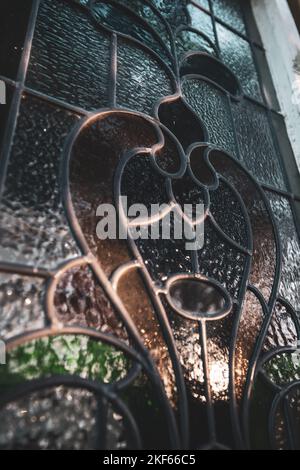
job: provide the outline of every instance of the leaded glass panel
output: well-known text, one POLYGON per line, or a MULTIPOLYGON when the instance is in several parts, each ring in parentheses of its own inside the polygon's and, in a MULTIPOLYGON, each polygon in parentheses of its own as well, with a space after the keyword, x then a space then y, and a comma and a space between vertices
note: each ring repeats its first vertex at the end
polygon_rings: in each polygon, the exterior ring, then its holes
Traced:
POLYGON ((297 223, 300 196, 298 175, 295 171, 292 180, 285 170, 291 163, 284 125, 259 39, 251 36, 249 3, 232 0, 105 0, 34 0, 29 2, 3 1, 0 7, 0 78, 7 86, 7 105, 0 105, 1 180, 0 309, 1 340, 5 341, 5 364, 0 364, 0 449, 211 449, 300 448, 299 429, 300 250, 297 223), (117 226, 127 230, 127 238, 98 239, 99 204, 110 204, 120 217, 117 226), (145 222, 125 214, 124 197, 130 205, 165 205, 145 222), (169 238, 134 238, 136 230, 169 231, 169 238), (190 228, 181 238, 174 235, 178 219, 190 228), (183 212, 186 204, 201 204, 204 213, 183 212), (192 247, 198 228, 204 227, 203 243, 192 247))

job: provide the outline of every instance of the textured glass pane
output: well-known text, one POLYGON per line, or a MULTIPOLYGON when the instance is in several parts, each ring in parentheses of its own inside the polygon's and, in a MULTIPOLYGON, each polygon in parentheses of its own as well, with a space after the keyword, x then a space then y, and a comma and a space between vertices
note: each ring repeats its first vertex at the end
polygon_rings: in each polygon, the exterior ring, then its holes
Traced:
POLYGON ((46 0, 41 3, 32 47, 31 58, 27 78, 27 85, 49 95, 67 102, 71 104, 80 106, 86 109, 93 109, 108 105, 108 100, 109 60, 110 42, 109 35, 96 28, 89 14, 65 2, 54 0, 46 0))
POLYGON ((137 46, 130 44, 120 38, 118 42, 118 64, 117 87, 117 103, 122 106, 135 110, 151 114, 153 108, 156 102, 161 98, 169 95, 173 93, 171 81, 166 71, 161 63, 137 46))
POLYGON ((216 55, 215 49, 208 40, 201 35, 193 31, 183 30, 178 33, 176 39, 176 44, 178 53, 182 54, 186 52, 194 51, 198 51, 205 52, 211 55, 216 55))
POLYGON ((11 87, 5 84, 6 100, 6 104, 0 104, 0 150, 1 152, 1 148, 3 139, 10 110, 10 107, 13 95, 14 89, 11 87))
MULTIPOLYGON (((157 53, 166 62, 170 63, 170 59, 163 45, 159 40, 148 26, 147 24, 140 22, 138 17, 134 15, 134 13, 129 10, 104 3, 96 4, 92 8, 93 15, 97 22, 113 31, 119 32, 127 35, 134 39, 139 41, 157 53)), ((132 4, 131 8, 135 6, 132 4)))
POLYGON ((238 243, 242 246, 247 246, 247 233, 246 229, 245 216, 240 203, 233 191, 225 182, 221 181, 220 180, 218 189, 210 192, 211 203, 210 208, 212 214, 219 226, 230 238, 238 243))
MULTIPOLYGON (((233 161, 225 160, 220 152, 216 152, 215 154, 211 154, 210 159, 215 169, 227 179, 234 187, 241 197, 246 207, 252 231, 253 243, 253 253, 251 270, 249 279, 250 283, 257 287, 268 301, 271 294, 275 274, 276 256, 276 248, 271 220, 264 202, 260 193, 251 179, 250 179, 245 171, 240 169, 233 161)), ((233 224, 234 227, 239 224, 236 221, 233 224)), ((227 205, 226 213, 230 211, 227 205)))
POLYGON ((203 33, 210 38, 213 43, 215 43, 215 38, 212 21, 211 16, 210 16, 192 4, 189 4, 187 8, 191 19, 191 26, 196 29, 203 33))
POLYGON ((233 113, 240 153, 243 161, 246 167, 259 181, 273 185, 281 188, 285 188, 281 167, 279 161, 279 156, 275 147, 274 141, 266 111, 261 107, 247 100, 237 104, 232 104, 233 113))
POLYGON ((272 318, 265 341, 264 348, 264 352, 275 350, 280 347, 297 347, 297 330, 294 322, 290 314, 284 306, 277 302, 274 310, 272 318))
MULTIPOLYGON (((163 283, 171 274, 175 274, 180 272, 185 273, 192 272, 192 266, 190 253, 185 248, 185 240, 175 240, 172 236, 171 239, 161 239, 157 240, 153 239, 144 240, 140 239, 135 242, 144 260, 145 264, 153 279, 161 283, 163 283)), ((172 214, 170 218, 167 216, 163 223, 165 227, 170 227, 170 233, 174 235, 174 218, 172 214)), ((159 224, 160 233, 162 233, 162 220, 159 224)))
POLYGON ((241 399, 243 395, 243 390, 248 371, 249 362, 252 356, 255 344, 261 329, 261 327, 263 320, 263 313, 261 305, 256 296, 251 292, 247 290, 245 297, 240 320, 237 336, 237 340, 235 352, 236 356, 235 361, 235 378, 237 389, 236 389, 238 398, 241 399))
POLYGON ((203 366, 201 356, 201 352, 199 324, 195 321, 188 320, 178 315, 162 297, 162 299, 174 336, 174 338, 179 355, 180 362, 182 366, 186 385, 189 392, 193 398, 203 401, 205 400, 205 384, 203 366))
POLYGON ((245 94, 246 94, 256 99, 261 100, 261 93, 257 74, 251 50, 249 43, 232 32, 228 29, 217 23, 217 32, 221 53, 221 57, 224 62, 236 75, 240 82, 245 94))
POLYGON ((217 281, 222 284, 233 297, 237 297, 240 292, 241 284, 244 272, 245 262, 245 255, 241 254, 238 250, 225 243, 221 237, 212 227, 210 223, 207 223, 205 229, 205 243, 203 249, 199 251, 198 256, 200 269, 200 273, 217 281))
POLYGON ((16 78, 20 60, 23 49, 32 4, 32 0, 1 0, 0 31, 0 74, 12 78, 16 78))
POLYGON ((114 173, 121 155, 130 149, 153 145, 157 139, 152 127, 139 117, 127 113, 119 116, 112 114, 83 129, 74 144, 70 166, 70 178, 72 199, 77 218, 90 249, 96 256, 102 268, 108 276, 123 263, 128 262, 131 258, 126 240, 117 239, 98 239, 96 230, 99 219, 96 215, 98 205, 108 203, 113 204, 114 200, 113 188, 114 180, 114 173))
POLYGON ((183 83, 183 89, 184 97, 198 115, 203 121, 207 129, 209 136, 209 141, 232 154, 235 155, 236 151, 229 105, 226 95, 209 83, 197 79, 191 80, 189 79, 183 83))
POLYGON ((45 317, 43 311, 43 304, 45 293, 44 280, 36 278, 32 278, 24 276, 0 273, 0 337, 6 339, 12 336, 16 336, 24 332, 41 328, 45 325, 45 317))
MULTIPOLYGON (((153 8, 150 7, 150 4, 145 3, 144 0, 119 0, 119 2, 130 8, 141 17, 147 21, 166 42, 167 46, 171 48, 169 33, 164 22, 163 21, 153 8)), ((156 2, 152 2, 153 4, 156 2)))
POLYGON ((172 29, 176 29, 179 25, 184 24, 188 22, 185 6, 185 2, 178 1, 160 0, 152 0, 153 3, 160 12, 168 21, 172 29))
POLYGON ((54 304, 56 308, 56 313, 60 322, 68 326, 74 325, 93 328, 104 333, 109 333, 126 340, 127 338, 127 333, 111 302, 93 275, 91 270, 85 266, 81 266, 70 270, 64 273, 57 286, 54 299, 54 304))
MULTIPOLYGON (((170 448, 170 433, 175 448, 243 448, 248 424, 257 434, 250 446, 270 445, 267 436, 272 427, 270 411, 274 396, 265 386, 263 395, 252 379, 246 391, 251 364, 278 347, 298 345, 297 328, 291 307, 278 297, 273 311, 267 312, 276 277, 278 252, 269 209, 255 180, 286 190, 279 159, 284 137, 270 126, 269 113, 248 96, 261 100, 257 70, 264 69, 264 55, 257 50, 253 59, 250 44, 243 37, 242 2, 225 0, 123 0, 119 1, 45 0, 40 3, 25 89, 16 121, 0 210, 1 237, 0 262, 25 264, 27 271, 39 266, 49 270, 47 279, 28 275, 0 273, 0 335, 9 339, 30 330, 34 333, 26 339, 21 337, 7 353, 6 364, 0 367, 0 448, 29 449, 119 449, 139 447, 120 411, 115 409, 115 395, 129 410, 144 448, 170 448), (174 215, 161 214, 162 219, 146 228, 148 239, 127 240, 98 238, 100 231, 98 204, 113 204, 118 210, 118 195, 127 196, 127 205, 168 203, 180 213, 185 204, 204 204, 206 211, 203 247, 189 252, 185 237, 174 231, 174 215), (75 387, 77 380, 99 382, 112 397, 102 398, 75 387), (69 227, 85 237, 87 258, 61 266, 81 254, 69 227), (179 67, 169 59, 170 39, 168 29, 155 8, 163 15, 173 30, 179 67), (79 128, 80 118, 71 105, 91 111, 102 109, 79 128), (31 380, 46 383, 48 388, 27 390, 22 396, 13 394, 31 380), (74 212, 68 221, 63 205, 63 189, 69 189, 74 212), (245 391, 252 397, 255 384, 255 408, 250 408, 250 423, 243 417, 248 403, 245 391), (221 50, 218 57, 213 18, 206 10, 213 5, 221 50), (117 344, 143 357, 142 374, 135 359, 117 344), (264 321, 270 314, 270 323, 256 349, 264 321), (65 156, 69 150, 69 181, 65 181, 65 156), (48 312, 61 329, 49 330, 48 312), (76 125, 78 132, 70 150, 70 134, 76 125), (174 413, 174 429, 168 418, 167 408, 174 413), (12 401, 1 408, 3 395, 12 401), (118 33, 115 37, 103 26, 118 33), (276 132, 281 138, 277 149, 276 132), (237 78, 243 87, 243 98, 237 78)), ((300 248, 289 201, 280 195, 268 192, 282 241, 283 263, 280 293, 300 311, 300 248)), ((299 377, 299 356, 296 365, 279 356, 264 366, 265 373, 282 387, 299 377)), ((274 447, 286 448, 290 445, 281 402, 275 412, 274 447)), ((291 391, 286 401, 299 442, 299 392, 291 391)), ((8 106, 0 110, 4 128, 12 94, 8 94, 8 106)), ((263 85, 269 101, 271 84, 267 77, 263 85)), ((4 272, 13 268, 2 264, 4 272)), ((192 223, 195 212, 187 218, 192 223)))
POLYGON ((196 3, 202 7, 207 9, 208 11, 209 9, 209 1, 207 0, 195 0, 195 4, 196 3))
POLYGON ((14 261, 39 266, 53 266, 79 253, 71 236, 62 207, 59 183, 61 162, 63 157, 62 147, 69 132, 77 121, 77 117, 72 114, 57 108, 35 98, 24 97, 22 103, 8 168, 4 194, 0 205, 1 235, 0 259, 6 261, 14 261))
POLYGON ((280 293, 285 299, 289 301, 296 310, 300 311, 300 245, 290 205, 288 200, 282 196, 269 193, 267 193, 270 200, 271 204, 276 220, 281 240, 283 260, 280 293))
POLYGON ((23 398, 8 404, 0 412, 1 423, 0 428, 0 449, 5 450, 83 450, 94 449, 97 443, 96 423, 97 409, 97 402, 93 394, 84 390, 59 387, 48 389, 27 395, 23 398))
POLYGON ((213 0, 213 7, 215 16, 219 18, 224 22, 235 29, 244 34, 246 34, 246 30, 243 18, 243 14, 240 0, 213 0))
POLYGON ((155 311, 151 302, 146 288, 138 271, 131 270, 122 276, 118 284, 118 293, 131 318, 134 322, 146 347, 151 354, 163 381, 168 398, 174 403, 176 402, 176 393, 173 368, 169 353, 165 345, 163 336, 155 311), (136 301, 137 297, 139 300, 138 305, 136 301))

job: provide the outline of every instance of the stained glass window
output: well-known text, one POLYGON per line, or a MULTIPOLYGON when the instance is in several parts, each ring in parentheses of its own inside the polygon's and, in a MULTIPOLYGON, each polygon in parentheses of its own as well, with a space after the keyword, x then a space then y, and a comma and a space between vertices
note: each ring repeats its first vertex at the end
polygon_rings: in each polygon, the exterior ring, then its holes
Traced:
POLYGON ((0 105, 1 149, 0 337, 6 351, 0 367, 0 449, 291 449, 300 448, 299 425, 300 244, 298 229, 300 189, 298 176, 289 177, 295 164, 265 58, 265 52, 254 23, 249 2, 232 0, 31 0, 2 0, 0 26, 0 80, 6 84, 6 105, 0 105), (150 220, 147 227, 159 229, 165 223, 172 233, 176 217, 167 219, 170 210, 188 222, 191 232, 204 225, 203 247, 186 249, 187 238, 134 239, 129 229, 127 239, 98 239, 98 204, 113 204, 119 214, 123 215, 122 195, 132 204, 165 204, 166 209, 150 220), (190 202, 204 205, 203 218, 184 215, 184 206, 190 202))

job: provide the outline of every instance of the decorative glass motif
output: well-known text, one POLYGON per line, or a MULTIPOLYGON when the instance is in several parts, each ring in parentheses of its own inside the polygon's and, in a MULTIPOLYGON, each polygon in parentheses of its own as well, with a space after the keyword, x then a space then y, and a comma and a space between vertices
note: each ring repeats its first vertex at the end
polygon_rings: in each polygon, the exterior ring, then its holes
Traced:
POLYGON ((0 448, 155 449, 299 448, 299 314, 299 242, 295 221, 295 195, 290 193, 271 117, 254 57, 252 38, 248 37, 241 4, 235 1, 101 0, 34 0, 25 44, 17 76, 1 68, 0 73, 14 90, 14 104, 8 117, 2 153, 3 190, 1 199, 0 302, 1 337, 6 341, 6 364, 0 366, 0 448), (160 229, 164 222, 172 234, 176 217, 185 220, 192 234, 204 223, 204 246, 196 250, 186 249, 187 238, 134 240, 132 219, 126 220, 122 196, 126 196, 129 204, 165 204, 165 210, 153 215, 149 222, 141 222, 141 230, 160 229), (106 203, 114 204, 122 224, 128 228, 128 240, 97 239, 97 206, 106 203), (184 204, 203 203, 204 215, 184 214, 184 204))

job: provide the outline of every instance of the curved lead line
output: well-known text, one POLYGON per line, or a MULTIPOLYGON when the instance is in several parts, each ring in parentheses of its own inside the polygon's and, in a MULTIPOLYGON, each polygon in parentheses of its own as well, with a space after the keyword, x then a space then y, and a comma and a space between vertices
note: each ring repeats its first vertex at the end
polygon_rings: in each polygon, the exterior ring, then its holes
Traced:
MULTIPOLYGON (((248 247, 244 247, 234 240, 229 237, 222 229, 216 221, 212 213, 211 214, 210 210, 208 216, 213 226, 217 232, 223 239, 225 242, 245 255, 253 256, 253 241, 252 230, 247 230, 247 235, 248 247)), ((246 227, 251 227, 251 222, 245 205, 240 195, 236 190, 234 186, 229 183, 223 176, 220 176, 219 179, 226 183, 234 193, 238 199, 240 203, 246 223, 246 227)))
MULTIPOLYGON (((182 370, 172 331, 168 321, 166 313, 160 300, 158 291, 153 286, 152 280, 144 264, 144 262, 131 236, 130 232, 128 232, 128 243, 131 250, 140 267, 143 278, 147 287, 160 325, 167 345, 174 370, 179 398, 178 403, 180 416, 181 432, 181 440, 185 449, 187 445, 189 437, 188 414, 188 409, 186 393, 182 370)), ((114 179, 114 187, 115 201, 117 205, 117 209, 121 217, 122 224, 126 223, 124 212, 118 204, 120 200, 121 182, 121 178, 125 162, 132 157, 133 152, 131 152, 123 155, 123 160, 117 167, 114 179)))
MULTIPOLYGON (((92 21, 97 28, 103 30, 107 33, 112 34, 110 33, 115 33, 117 36, 122 38, 128 42, 138 45, 140 48, 152 56, 155 60, 159 62, 160 65, 169 77, 175 90, 177 88, 178 84, 177 78, 173 71, 160 56, 152 49, 139 40, 134 38, 131 36, 124 33, 119 32, 110 28, 106 27, 95 19, 92 13, 90 8, 85 7, 81 5, 77 5, 86 13, 88 13, 92 21)), ((174 59, 169 51, 169 57, 172 63, 174 59)), ((152 28, 149 24, 149 28, 153 29, 152 28)), ((176 69, 176 63, 174 63, 175 67, 176 69)))
POLYGON ((120 315, 139 347, 143 349, 145 354, 149 355, 143 344, 136 328, 130 317, 119 300, 114 294, 109 282, 106 277, 101 268, 98 269, 98 263, 95 257, 91 253, 89 248, 86 242, 80 226, 77 219, 72 202, 69 186, 69 165, 71 157, 71 152, 74 144, 81 131, 90 124, 97 121, 100 117, 103 118, 107 115, 112 115, 111 111, 104 111, 101 113, 97 113, 94 115, 84 119, 73 130, 66 145, 66 155, 64 159, 65 164, 64 171, 64 181, 62 186, 64 189, 63 202, 69 222, 71 228, 79 245, 84 253, 91 258, 91 265, 96 276, 110 298, 112 298, 115 305, 120 315))
POLYGON ((186 108, 186 109, 192 113, 194 117, 198 122, 200 127, 201 127, 204 138, 204 141, 209 141, 209 136, 208 131, 202 119, 198 115, 187 101, 182 93, 181 87, 181 83, 179 80, 177 92, 172 95, 167 96, 162 98, 158 100, 154 106, 153 110, 153 114, 160 123, 159 113, 159 109, 162 104, 169 104, 180 100, 186 108))
POLYGON ((256 298, 259 302, 262 308, 262 311, 264 316, 268 314, 268 306, 263 295, 257 287, 251 284, 249 284, 247 288, 247 290, 251 292, 256 298))
POLYGON ((204 214, 195 219, 191 218, 187 215, 185 213, 181 206, 177 201, 173 191, 171 180, 170 178, 166 181, 167 193, 169 197, 172 204, 172 210, 176 212, 179 217, 180 218, 192 228, 193 228, 198 225, 204 223, 209 213, 209 195, 204 188, 205 194, 205 209, 204 214))
MULTIPOLYGON (((246 288, 251 269, 251 251, 248 253, 244 253, 246 257, 244 271, 238 299, 238 306, 232 332, 229 354, 229 393, 231 397, 230 408, 232 422, 234 435, 238 447, 243 448, 245 447, 242 437, 240 421, 238 416, 239 412, 237 401, 235 386, 235 373, 236 345, 238 332, 246 288)), ((207 155, 208 161, 210 161, 210 156, 213 151, 219 151, 224 157, 229 159, 248 176, 256 187, 258 186, 247 170, 228 153, 216 147, 212 146, 208 148, 207 155)), ((247 211, 246 207, 240 195, 237 195, 245 216, 245 221, 247 229, 247 233, 249 242, 249 246, 253 249, 252 226, 247 211)), ((235 244, 221 229, 219 233, 230 245, 235 244)), ((227 184, 228 184, 227 178, 224 178, 227 184)), ((237 193, 235 189, 233 193, 237 193)), ((218 226, 214 227, 218 230, 218 226)), ((245 250, 241 247, 243 252, 245 250)), ((214 221, 213 217, 211 220, 214 221)))
POLYGON ((134 241, 129 236, 128 243, 133 255, 140 265, 141 274, 147 288, 150 299, 151 300, 169 352, 174 371, 178 396, 179 422, 181 443, 183 449, 187 449, 189 440, 189 423, 188 406, 185 382, 183 377, 183 373, 172 330, 166 313, 160 298, 159 295, 160 293, 157 289, 153 288, 153 281, 147 269, 134 241))
POLYGON ((147 365, 143 357, 125 343, 114 336, 106 334, 90 328, 79 327, 69 327, 65 326, 57 329, 51 328, 45 328, 25 333, 10 339, 6 343, 7 351, 8 353, 18 347, 40 339, 51 337, 68 335, 85 336, 113 347, 123 353, 133 361, 133 364, 125 378, 121 379, 113 384, 107 384, 107 387, 116 387, 116 390, 126 388, 129 382, 135 380, 139 372, 139 368, 135 367, 135 363, 139 364, 146 369, 147 365))
POLYGON ((299 317, 297 314, 297 313, 290 303, 285 299, 280 296, 277 298, 277 302, 281 304, 287 311, 291 317, 295 326, 297 332, 297 336, 298 342, 299 344, 300 336, 300 328, 299 317))
POLYGON ((130 232, 130 228, 135 227, 146 227, 161 220, 174 209, 174 205, 172 201, 162 210, 155 214, 152 214, 144 219, 140 217, 136 220, 129 220, 127 216, 124 211, 124 208, 122 202, 122 190, 121 192, 122 177, 126 166, 130 161, 133 158, 140 154, 144 155, 148 153, 149 156, 153 155, 151 149, 133 149, 132 151, 126 152, 120 160, 118 165, 115 171, 114 182, 114 189, 115 203, 120 219, 122 226, 126 228, 128 236, 130 232))
POLYGON ((124 33, 121 33, 112 29, 106 27, 98 22, 89 11, 85 6, 77 4, 79 7, 83 8, 90 13, 91 19, 97 28, 106 32, 104 33, 115 34, 118 39, 118 37, 122 38, 129 43, 132 43, 139 46, 140 49, 149 54, 152 58, 156 60, 164 71, 170 80, 172 84, 173 89, 177 90, 179 85, 178 84, 179 79, 178 76, 178 67, 177 58, 174 59, 175 73, 173 71, 159 55, 152 49, 140 41, 124 33))
MULTIPOLYGON (((176 27, 175 34, 174 32, 176 39, 180 33, 185 31, 189 31, 194 33, 200 36, 207 41, 207 43, 211 46, 215 53, 216 57, 219 57, 219 53, 214 43, 213 42, 206 34, 199 30, 193 27, 189 26, 184 26, 184 25, 177 28, 176 27)), ((197 51, 195 50, 194 52, 200 53, 202 52, 201 50, 197 51)))
POLYGON ((193 217, 192 219, 183 211, 181 206, 176 199, 173 189, 172 184, 172 178, 167 178, 166 182, 166 186, 167 194, 172 204, 172 210, 175 210, 178 216, 184 220, 190 227, 194 227, 204 222, 209 214, 209 210, 210 200, 209 193, 206 189, 204 185, 197 183, 198 186, 203 190, 205 199, 204 203, 205 209, 204 214, 195 219, 193 217))
MULTIPOLYGON (((115 30, 108 25, 102 24, 102 20, 98 20, 96 16, 93 15, 93 6, 97 7, 97 5, 102 4, 106 4, 110 5, 127 13, 128 16, 133 18, 141 27, 148 31, 160 46, 162 50, 163 50, 167 57, 174 66, 174 58, 170 51, 167 47, 165 43, 157 32, 152 26, 152 25, 143 18, 137 14, 130 7, 123 5, 125 4, 118 3, 112 0, 101 1, 99 0, 89 9, 90 14, 92 15, 94 19, 97 23, 101 21, 101 26, 106 29, 114 33, 121 34, 116 30, 115 30)), ((129 35, 127 36, 132 37, 134 40, 135 38, 129 35)))
POLYGON ((1 395, 0 402, 0 408, 3 408, 11 402, 17 401, 27 395, 48 389, 62 386, 77 389, 86 390, 93 394, 95 397, 100 396, 105 398, 109 403, 115 407, 117 412, 123 417, 127 428, 131 434, 132 442, 137 449, 141 449, 141 442, 137 425, 134 418, 125 404, 117 395, 104 384, 86 379, 76 376, 61 376, 57 375, 49 378, 28 381, 22 384, 16 386, 6 394, 1 395))
POLYGON ((181 98, 182 95, 181 94, 180 86, 176 88, 176 92, 175 93, 171 95, 165 96, 161 98, 154 104, 153 111, 153 115, 158 122, 160 122, 159 116, 158 113, 160 105, 166 103, 170 103, 174 101, 176 101, 181 98))
MULTIPOLYGON (((208 148, 206 155, 207 161, 209 162, 210 166, 214 168, 213 164, 210 160, 212 152, 219 152, 224 157, 228 159, 242 171, 249 178, 251 182, 256 188, 261 196, 263 195, 262 200, 263 198, 264 203, 266 199, 263 191, 259 185, 246 168, 229 153, 218 147, 213 144, 211 144, 208 148)), ((241 196, 235 187, 226 177, 221 174, 217 177, 226 184, 233 192, 238 199, 238 200, 243 212, 243 216, 245 217, 247 232, 247 236, 249 244, 248 249, 251 255, 253 251, 253 237, 251 221, 245 204, 241 196)), ((217 171, 214 169, 215 173, 217 171)), ((224 233, 225 237, 227 235, 224 233)))
POLYGON ((262 370, 264 365, 272 359, 277 356, 286 353, 293 353, 298 351, 298 348, 290 346, 281 346, 264 354, 262 358, 258 361, 258 365, 257 368, 258 370, 262 370))
MULTIPOLYGON (((245 219, 247 231, 246 237, 247 235, 248 246, 243 248, 246 250, 246 254, 252 255, 253 254, 254 246, 253 235, 251 227, 252 227, 251 221, 245 204, 240 194, 232 183, 223 176, 219 176, 219 180, 220 180, 226 184, 234 194, 237 199, 238 199, 240 206, 242 210, 243 216, 245 219)), ((209 154, 208 157, 209 159, 209 154)))
POLYGON ((230 96, 231 99, 236 102, 240 102, 244 98, 244 94, 243 93, 239 96, 235 96, 230 93, 223 87, 217 83, 210 79, 204 75, 192 73, 191 74, 187 74, 182 77, 181 80, 181 88, 184 84, 184 83, 189 81, 190 80, 198 80, 206 82, 211 85, 217 88, 225 94, 230 96))
MULTIPOLYGON (((276 439, 274 434, 277 428, 276 421, 276 415, 281 401, 285 399, 288 395, 294 388, 299 389, 300 385, 300 381, 295 381, 295 382, 281 390, 279 392, 275 397, 272 404, 269 416, 268 424, 269 430, 269 434, 273 450, 277 450, 276 439)), ((284 409, 284 416, 285 420, 288 420, 288 438, 290 442, 293 442, 293 434, 290 428, 289 417, 285 415, 288 413, 284 409)), ((295 448, 289 450, 296 450, 296 447, 293 445, 290 446, 295 448)))
POLYGON ((134 269, 138 269, 140 266, 139 262, 135 260, 126 263, 120 266, 115 270, 110 278, 110 281, 114 290, 117 291, 118 287, 118 284, 121 278, 129 272, 134 269))
MULTIPOLYGON (((173 449, 180 447, 178 432, 174 414, 170 404, 167 398, 165 390, 150 353, 145 346, 135 325, 120 299, 119 299, 97 260, 91 253, 76 216, 72 201, 70 190, 70 186, 69 169, 73 146, 81 131, 100 117, 110 114, 112 113, 108 111, 103 111, 103 113, 97 113, 84 119, 75 126, 64 146, 62 176, 62 184, 63 192, 62 196, 64 208, 74 237, 84 254, 91 257, 91 266, 93 271, 101 286, 112 302, 120 316, 134 342, 144 358, 144 367, 147 372, 148 378, 152 383, 156 391, 157 398, 164 409, 169 433, 169 438, 173 449)), ((121 113, 127 111, 118 111, 121 113)))
POLYGON ((249 412, 250 401, 260 354, 272 319, 272 313, 276 303, 278 294, 278 290, 281 277, 282 263, 282 251, 278 229, 270 204, 261 186, 260 186, 249 173, 249 177, 256 187, 265 205, 270 221, 272 228, 276 250, 275 275, 270 298, 268 305, 268 312, 263 322, 254 350, 252 357, 250 361, 246 383, 242 409, 243 416, 242 417, 245 436, 248 448, 250 447, 249 424, 249 412))
POLYGON ((205 142, 195 142, 188 147, 187 152, 188 166, 190 175, 195 183, 201 187, 208 190, 213 190, 217 189, 219 185, 217 172, 214 167, 211 163, 209 159, 209 154, 213 149, 213 145, 208 144, 205 142), (214 176, 215 182, 211 185, 206 185, 202 183, 198 179, 195 175, 191 163, 191 157, 193 152, 200 148, 204 148, 203 159, 209 169, 214 176))
POLYGON ((180 80, 179 73, 178 61, 175 42, 175 38, 171 27, 169 23, 164 17, 158 9, 153 4, 151 0, 143 0, 143 4, 144 3, 150 7, 156 14, 164 24, 168 32, 171 46, 171 52, 174 58, 175 66, 175 74, 177 78, 178 82, 180 80))
POLYGON ((163 144, 157 145, 152 147, 152 158, 153 156, 152 162, 155 169, 163 176, 172 178, 176 179, 183 176, 186 170, 186 156, 182 146, 178 139, 174 135, 164 124, 159 121, 152 119, 154 120, 150 121, 158 127, 163 139, 163 144), (175 146, 176 146, 180 161, 180 165, 178 171, 174 173, 170 173, 160 167, 156 160, 157 156, 156 154, 166 146, 166 141, 164 136, 164 132, 168 136, 175 146))
POLYGON ((223 231, 218 224, 213 216, 209 210, 208 214, 208 218, 212 224, 213 227, 223 240, 226 243, 241 253, 247 256, 252 256, 252 251, 246 248, 245 248, 235 241, 233 240, 225 233, 223 231))
POLYGON ((125 343, 114 336, 106 334, 91 328, 76 326, 63 326, 63 328, 54 329, 49 327, 24 333, 9 339, 6 342, 7 350, 8 352, 28 342, 40 339, 47 336, 70 335, 84 335, 119 349, 131 358, 145 366, 145 361, 141 354, 137 352, 125 343))
POLYGON ((54 306, 54 297, 56 292, 57 286, 61 279, 64 273, 73 268, 85 265, 89 265, 92 261, 90 257, 86 256, 81 256, 83 257, 78 257, 67 262, 62 264, 53 274, 49 279, 47 283, 46 289, 45 302, 44 301, 46 314, 50 323, 51 328, 57 330, 63 327, 63 323, 59 321, 59 320, 56 314, 56 310, 54 306))

